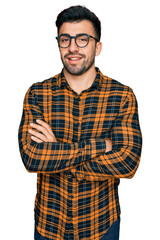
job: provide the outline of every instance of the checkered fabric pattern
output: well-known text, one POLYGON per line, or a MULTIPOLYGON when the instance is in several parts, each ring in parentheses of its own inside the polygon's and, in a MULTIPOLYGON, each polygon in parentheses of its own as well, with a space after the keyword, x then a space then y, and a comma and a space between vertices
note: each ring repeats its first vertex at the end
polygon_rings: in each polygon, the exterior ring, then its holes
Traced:
POLYGON ((122 84, 117 81, 103 75, 98 68, 96 68, 97 74, 94 82, 91 87, 85 90, 79 95, 71 89, 65 78, 63 71, 59 74, 47 80, 33 84, 28 90, 25 96, 23 108, 23 112, 18 134, 20 151, 23 162, 28 171, 37 173, 37 193, 35 203, 35 219, 38 232, 44 237, 49 240, 75 239, 78 240, 98 240, 106 233, 109 228, 118 218, 120 214, 120 209, 118 195, 119 178, 133 178, 139 163, 141 153, 142 139, 138 116, 137 102, 132 89, 122 84), (30 123, 36 123, 36 119, 40 119, 49 124, 57 139, 57 143, 47 142, 37 143, 32 140, 28 131, 30 127, 30 123), (112 151, 105 153, 106 146, 104 138, 111 138, 112 142, 112 151))

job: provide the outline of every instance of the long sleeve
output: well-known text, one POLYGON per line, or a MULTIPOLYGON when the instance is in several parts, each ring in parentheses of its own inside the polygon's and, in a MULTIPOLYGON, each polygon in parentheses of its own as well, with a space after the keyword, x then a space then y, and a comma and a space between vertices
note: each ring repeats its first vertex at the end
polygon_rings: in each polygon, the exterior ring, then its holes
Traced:
POLYGON ((27 92, 24 101, 23 108, 23 112, 18 135, 20 152, 21 154, 22 160, 26 168, 30 172, 41 172, 54 173, 63 171, 68 170, 86 161, 96 157, 104 152, 106 147, 104 139, 86 139, 79 142, 71 143, 65 143, 61 142, 53 143, 49 142, 37 143, 32 140, 28 131, 30 123, 34 122, 38 119, 44 120, 44 115, 41 110, 38 102, 37 97, 34 91, 34 88, 31 87, 27 92))
POLYGON ((142 142, 142 137, 140 128, 139 123, 137 102, 133 91, 129 88, 128 94, 121 106, 119 114, 115 121, 113 126, 111 129, 112 151, 97 156, 89 161, 82 163, 82 165, 73 168, 71 171, 74 176, 76 176, 79 181, 84 179, 91 181, 103 181, 108 178, 112 177, 117 178, 132 178, 134 175, 139 164, 141 152, 142 142))

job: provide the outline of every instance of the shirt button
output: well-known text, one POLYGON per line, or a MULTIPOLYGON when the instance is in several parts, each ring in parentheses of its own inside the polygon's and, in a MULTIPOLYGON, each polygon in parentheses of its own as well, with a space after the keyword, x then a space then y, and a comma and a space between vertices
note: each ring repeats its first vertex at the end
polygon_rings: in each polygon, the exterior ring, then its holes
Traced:
POLYGON ((72 178, 72 175, 70 171, 68 171, 70 170, 66 171, 66 174, 69 180, 72 178))
POLYGON ((73 217, 72 212, 73 211, 68 211, 68 215, 71 219, 73 217))

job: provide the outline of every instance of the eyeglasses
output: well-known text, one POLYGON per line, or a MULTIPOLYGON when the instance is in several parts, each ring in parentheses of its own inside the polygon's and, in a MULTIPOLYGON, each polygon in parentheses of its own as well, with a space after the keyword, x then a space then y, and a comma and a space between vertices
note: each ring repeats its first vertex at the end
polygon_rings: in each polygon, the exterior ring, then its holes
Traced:
POLYGON ((89 42, 89 39, 92 38, 96 40, 98 43, 99 41, 99 40, 90 35, 82 33, 83 34, 79 34, 75 36, 71 36, 68 34, 61 34, 60 36, 56 37, 58 44, 59 47, 63 48, 67 48, 69 47, 71 43, 71 39, 74 39, 77 46, 81 48, 83 48, 87 46, 89 42))

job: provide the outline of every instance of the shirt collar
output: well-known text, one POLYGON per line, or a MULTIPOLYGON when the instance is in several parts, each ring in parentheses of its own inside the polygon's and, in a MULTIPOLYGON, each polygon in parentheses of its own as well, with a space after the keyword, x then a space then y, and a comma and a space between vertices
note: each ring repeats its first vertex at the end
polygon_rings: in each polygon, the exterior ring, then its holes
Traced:
MULTIPOLYGON (((91 87, 90 88, 90 92, 93 89, 97 89, 101 86, 103 79, 103 75, 99 69, 99 68, 96 67, 96 73, 97 71, 96 77, 91 87)), ((65 86, 70 88, 70 87, 64 75, 64 73, 63 68, 61 72, 58 76, 57 80, 57 84, 60 89, 64 88, 65 86)))

